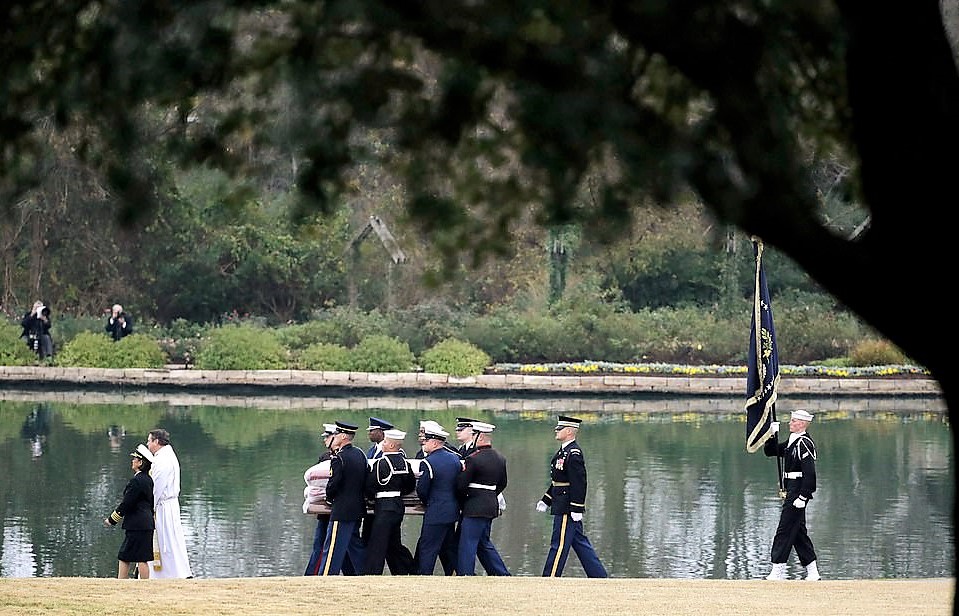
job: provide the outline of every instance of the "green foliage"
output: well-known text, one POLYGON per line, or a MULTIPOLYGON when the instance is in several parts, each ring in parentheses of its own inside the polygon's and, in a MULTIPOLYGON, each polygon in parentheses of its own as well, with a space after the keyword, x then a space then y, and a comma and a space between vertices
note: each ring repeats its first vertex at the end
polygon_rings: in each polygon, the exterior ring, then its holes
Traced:
POLYGON ((121 368, 162 368, 166 362, 166 355, 161 349, 157 340, 147 334, 133 333, 112 344, 111 350, 114 367, 121 368))
POLYGON ((457 335, 468 316, 467 311, 456 311, 448 305, 438 302, 425 303, 403 309, 397 309, 389 314, 391 335, 408 343, 414 354, 419 354, 443 340, 457 335))
POLYGON ((149 335, 135 333, 115 342, 106 333, 80 332, 55 356, 55 362, 59 366, 106 368, 159 368, 165 364, 166 358, 157 341, 149 335))
POLYGON ((278 341, 273 331, 246 325, 226 326, 212 330, 209 337, 202 343, 196 359, 196 367, 201 369, 218 370, 246 370, 283 369, 287 367, 287 352, 278 341))
POLYGON ((350 350, 340 345, 327 343, 315 343, 300 351, 297 360, 297 365, 304 370, 328 371, 349 371, 351 367, 351 359, 350 350))
POLYGON ((0 326, 0 365, 9 366, 17 366, 32 365, 38 361, 37 354, 27 347, 25 339, 20 337, 22 329, 19 324, 6 321, 1 321, 0 326))
POLYGON ((81 332, 100 333, 104 333, 104 327, 106 323, 106 317, 101 318, 85 316, 75 316, 67 314, 60 316, 54 315, 51 328, 51 333, 58 347, 61 348, 71 341, 81 332))
POLYGON ((337 344, 347 347, 352 347, 371 335, 389 335, 389 321, 377 309, 368 312, 347 307, 337 307, 332 309, 317 311, 312 320, 304 324, 285 327, 280 329, 281 339, 288 348, 295 349, 303 348, 318 342, 337 344))
POLYGON ((114 364, 114 351, 113 347, 116 343, 105 333, 87 332, 79 332, 55 357, 55 361, 58 366, 105 368, 123 367, 114 364))
POLYGON ((421 355, 421 363, 424 370, 428 372, 440 373, 462 377, 482 374, 484 370, 491 362, 489 355, 473 344, 455 339, 447 339, 427 350, 421 355))
POLYGON ((870 340, 866 339, 856 344, 849 353, 849 359, 852 366, 859 367, 883 365, 898 365, 907 363, 908 361, 904 354, 897 348, 886 340, 870 340))
POLYGON ((350 351, 350 370, 360 372, 408 372, 414 368, 414 357, 407 343, 398 340, 384 335, 375 335, 365 338, 350 351))

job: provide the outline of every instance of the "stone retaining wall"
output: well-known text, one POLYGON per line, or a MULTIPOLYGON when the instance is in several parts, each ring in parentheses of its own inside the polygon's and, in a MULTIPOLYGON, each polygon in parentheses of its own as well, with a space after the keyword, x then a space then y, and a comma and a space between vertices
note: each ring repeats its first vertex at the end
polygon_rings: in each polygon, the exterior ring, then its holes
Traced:
MULTIPOLYGON (((472 393, 487 395, 493 392, 603 395, 608 396, 661 395, 724 396, 745 396, 746 377, 706 377, 619 375, 595 376, 489 375, 462 378, 433 373, 370 373, 291 370, 225 371, 170 369, 111 369, 40 367, 22 367, 0 367, 0 383, 12 386, 32 386, 51 383, 70 386, 131 387, 151 389, 208 389, 255 388, 267 390, 293 390, 319 392, 330 390, 472 393)), ((847 378, 785 377, 780 380, 780 395, 920 396, 941 397, 941 391, 936 381, 930 378, 847 378)))

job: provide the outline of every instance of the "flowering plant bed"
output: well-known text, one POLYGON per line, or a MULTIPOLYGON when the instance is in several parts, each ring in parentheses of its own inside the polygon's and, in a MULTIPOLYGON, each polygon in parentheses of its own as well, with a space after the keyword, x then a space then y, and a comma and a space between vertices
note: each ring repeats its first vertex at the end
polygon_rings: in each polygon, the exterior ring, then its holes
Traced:
MULTIPOLYGON (((644 375, 667 376, 714 376, 744 377, 748 371, 746 365, 689 365, 662 363, 621 363, 594 361, 539 363, 535 364, 500 363, 494 365, 486 370, 486 374, 559 375, 644 375)), ((902 377, 907 376, 926 377, 930 375, 929 371, 919 366, 911 365, 891 365, 860 367, 845 367, 810 365, 780 365, 780 376, 811 377, 880 377, 887 376, 902 377)))

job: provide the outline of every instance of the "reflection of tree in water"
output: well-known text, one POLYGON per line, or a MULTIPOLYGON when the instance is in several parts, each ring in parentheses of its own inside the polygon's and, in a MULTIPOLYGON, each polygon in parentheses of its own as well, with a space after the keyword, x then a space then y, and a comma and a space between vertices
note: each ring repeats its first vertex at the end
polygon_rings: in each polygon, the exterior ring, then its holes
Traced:
POLYGON ((28 414, 21 429, 21 436, 30 442, 31 454, 33 458, 39 458, 43 453, 43 445, 49 433, 53 412, 46 404, 39 404, 32 410, 28 414))

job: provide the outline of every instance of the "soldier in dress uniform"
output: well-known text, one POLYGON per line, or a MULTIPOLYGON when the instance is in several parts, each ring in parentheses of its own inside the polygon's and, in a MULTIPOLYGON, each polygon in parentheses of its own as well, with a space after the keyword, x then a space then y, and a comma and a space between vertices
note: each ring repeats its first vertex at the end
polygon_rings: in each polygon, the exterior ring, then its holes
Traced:
POLYGON ((537 511, 544 512, 549 510, 553 517, 553 528, 550 547, 543 572, 543 577, 560 577, 564 569, 570 548, 574 550, 588 577, 604 578, 609 577, 584 531, 582 521, 585 510, 585 501, 587 485, 587 474, 584 456, 576 440, 582 419, 565 416, 559 416, 555 430, 555 439, 562 443, 550 462, 551 482, 543 497, 536 505, 537 511))
POLYGON ((461 461, 457 452, 445 443, 449 435, 436 421, 427 421, 423 423, 425 437, 424 448, 426 454, 416 486, 417 495, 426 507, 416 553, 417 574, 432 576, 438 556, 446 575, 455 575, 458 544, 455 526, 461 517, 456 490, 456 478, 462 470, 461 461))
POLYGON ((459 452, 460 457, 465 460, 467 456, 475 447, 475 442, 476 436, 472 428, 473 424, 476 420, 464 417, 458 417, 454 430, 457 441, 460 443, 459 452))
POLYGON ((416 482, 412 469, 400 447, 407 433, 394 429, 387 429, 382 444, 382 455, 373 462, 366 480, 366 494, 374 503, 373 521, 366 544, 366 565, 365 570, 367 574, 383 574, 384 564, 388 564, 392 575, 408 575, 413 573, 413 556, 401 541, 401 526, 405 511, 403 496, 414 491, 416 482))
POLYGON ((369 441, 372 443, 365 454, 368 459, 374 459, 379 458, 382 454, 382 443, 384 438, 384 434, 386 430, 394 429, 393 424, 382 419, 374 417, 369 417, 369 425, 367 429, 369 441))
POLYGON ((364 555, 363 545, 359 535, 359 526, 366 509, 364 496, 368 467, 364 453, 351 444, 359 427, 337 420, 332 445, 331 474, 326 491, 327 502, 331 505, 331 513, 319 569, 318 575, 336 575, 340 573, 347 554, 353 567, 358 571, 363 571, 364 555))
MULTIPOLYGON (((320 562, 330 519, 330 513, 316 514, 317 523, 314 534, 313 548, 304 575, 318 575, 320 562)), ((324 447, 317 459, 317 464, 331 459, 333 437, 336 431, 336 424, 323 424, 324 429, 321 435, 324 447)), ((351 574, 354 570, 346 557, 342 569, 347 573, 351 574)))
POLYGON ((506 576, 511 575, 490 538, 492 521, 501 514, 497 496, 507 487, 507 465, 504 457, 492 448, 491 435, 496 426, 483 422, 473 421, 472 426, 476 446, 464 460, 464 469, 457 477, 457 489, 462 505, 462 511, 456 571, 458 575, 475 575, 475 561, 478 557, 489 576, 506 576))
POLYGON ((807 569, 806 580, 817 581, 821 579, 817 564, 817 557, 806 528, 806 508, 816 489, 816 476, 815 463, 817 455, 815 444, 806 430, 813 417, 808 411, 800 409, 791 412, 789 424, 789 439, 781 444, 777 437, 779 422, 773 422, 774 436, 764 443, 765 456, 782 458, 783 479, 786 496, 781 511, 780 519, 773 541, 771 553, 772 569, 766 580, 786 580, 787 563, 791 550, 795 549, 801 565, 807 569))

